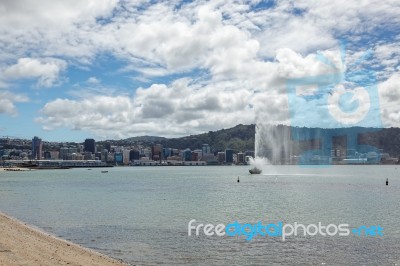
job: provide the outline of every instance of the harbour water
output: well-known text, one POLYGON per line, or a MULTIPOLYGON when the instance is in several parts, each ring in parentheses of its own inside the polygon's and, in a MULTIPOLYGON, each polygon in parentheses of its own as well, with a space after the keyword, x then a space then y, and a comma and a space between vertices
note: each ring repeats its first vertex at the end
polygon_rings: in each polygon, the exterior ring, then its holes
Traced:
POLYGON ((219 265, 292 264, 336 265, 340 264, 377 265, 400 265, 400 203, 400 166, 368 166, 339 166, 312 168, 305 168, 297 166, 276 166, 266 167, 262 175, 248 175, 249 166, 177 167, 122 167, 110 168, 108 173, 101 173, 101 169, 80 169, 14 172, 0 172, 0 210, 23 221, 53 234, 132 264, 146 265, 163 264, 219 265), (195 218, 197 223, 227 224, 236 221, 243 223, 277 223, 328 224, 348 223, 351 229, 362 225, 369 226, 380 225, 383 229, 384 236, 292 236, 283 241, 280 237, 258 236, 248 242, 244 236, 188 236, 188 222, 195 218), (389 187, 384 184, 389 177, 389 187), (240 184, 236 181, 240 175, 240 184))

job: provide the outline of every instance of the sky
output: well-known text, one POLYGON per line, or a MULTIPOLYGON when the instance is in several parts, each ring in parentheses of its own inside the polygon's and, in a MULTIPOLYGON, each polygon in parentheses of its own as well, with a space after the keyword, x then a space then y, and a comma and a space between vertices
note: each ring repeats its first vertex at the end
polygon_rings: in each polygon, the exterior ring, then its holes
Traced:
POLYGON ((297 1, 177 1, 59 0, 0 0, 0 136, 27 138, 38 136, 47 141, 82 141, 86 138, 105 139, 118 139, 143 135, 178 137, 231 127, 240 124, 261 123, 329 127, 354 125, 400 127, 400 2, 395 0, 379 1, 371 0, 351 1, 345 0, 297 1))

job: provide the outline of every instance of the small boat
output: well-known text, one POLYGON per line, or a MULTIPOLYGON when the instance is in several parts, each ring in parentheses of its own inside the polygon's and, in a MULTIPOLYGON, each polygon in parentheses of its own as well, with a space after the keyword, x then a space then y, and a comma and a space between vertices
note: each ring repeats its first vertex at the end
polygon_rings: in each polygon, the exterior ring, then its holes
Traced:
POLYGON ((262 170, 257 168, 258 167, 253 167, 255 168, 249 169, 250 174, 259 174, 263 171, 262 170))
POLYGON ((108 171, 101 171, 101 173, 108 173, 108 171))

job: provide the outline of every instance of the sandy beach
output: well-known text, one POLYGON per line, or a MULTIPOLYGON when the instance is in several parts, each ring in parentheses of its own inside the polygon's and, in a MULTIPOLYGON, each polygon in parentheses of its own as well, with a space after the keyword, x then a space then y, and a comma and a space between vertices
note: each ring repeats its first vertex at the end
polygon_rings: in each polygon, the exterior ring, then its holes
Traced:
POLYGON ((0 172, 7 171, 32 171, 32 169, 26 168, 10 167, 5 168, 1 167, 0 168, 0 172))
POLYGON ((35 228, 30 227, 19 221, 0 212, 0 264, 5 266, 12 265, 80 265, 84 266, 89 265, 110 265, 117 266, 128 265, 119 261, 73 243, 52 236, 35 228))

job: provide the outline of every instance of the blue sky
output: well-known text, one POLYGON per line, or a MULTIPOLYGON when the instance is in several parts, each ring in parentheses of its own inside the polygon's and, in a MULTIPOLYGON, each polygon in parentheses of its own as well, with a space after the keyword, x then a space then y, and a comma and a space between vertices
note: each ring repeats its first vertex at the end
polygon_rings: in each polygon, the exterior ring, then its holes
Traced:
POLYGON ((0 136, 31 138, 36 135, 47 141, 82 141, 90 136, 97 139, 124 138, 141 135, 182 136, 231 127, 237 124, 263 123, 326 127, 360 125, 400 126, 399 58, 400 54, 400 3, 396 1, 178 1, 143 1, 93 0, 79 1, 43 0, 33 1, 7 0, 0 2, 0 136), (305 80, 319 76, 318 83, 322 83, 323 90, 316 90, 316 84, 303 84, 291 95, 286 84, 292 80, 305 80), (330 85, 321 79, 339 74, 346 78, 330 85), (346 44, 344 60, 340 44, 344 40, 346 44), (293 95, 299 98, 293 107, 293 95), (322 62, 321 56, 331 63, 322 62))

